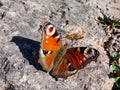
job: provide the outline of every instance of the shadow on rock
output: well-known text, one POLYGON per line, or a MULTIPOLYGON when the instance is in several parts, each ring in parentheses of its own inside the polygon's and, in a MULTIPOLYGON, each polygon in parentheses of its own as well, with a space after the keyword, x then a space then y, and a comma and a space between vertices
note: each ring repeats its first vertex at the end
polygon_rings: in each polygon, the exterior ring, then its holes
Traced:
POLYGON ((29 61, 30 65, 33 65, 37 70, 41 70, 44 71, 38 62, 39 58, 39 52, 40 46, 40 42, 35 41, 30 39, 19 36, 14 36, 11 41, 12 42, 16 43, 16 44, 19 48, 25 58, 29 61))

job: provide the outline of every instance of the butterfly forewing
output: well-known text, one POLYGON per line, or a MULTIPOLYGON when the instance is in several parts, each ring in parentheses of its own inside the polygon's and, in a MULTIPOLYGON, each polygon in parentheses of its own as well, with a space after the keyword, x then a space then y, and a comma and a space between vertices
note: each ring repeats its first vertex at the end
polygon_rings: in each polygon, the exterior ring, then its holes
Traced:
POLYGON ((64 47, 60 49, 58 54, 63 53, 60 51, 64 51, 65 54, 61 56, 58 55, 58 57, 57 55, 54 61, 57 63, 54 63, 54 66, 52 71, 52 75, 56 76, 57 77, 67 78, 67 77, 72 75, 76 73, 78 70, 82 68, 89 63, 94 60, 95 61, 99 55, 99 53, 96 49, 84 47, 80 47, 70 48, 65 51, 63 50, 65 50, 64 47))
POLYGON ((78 47, 74 48, 70 48, 67 50, 66 57, 70 62, 74 68, 79 69, 83 67, 92 61, 96 61, 97 57, 99 56, 99 52, 95 49, 94 48, 82 47, 78 47))
POLYGON ((61 45, 60 38, 60 36, 55 28, 51 23, 47 22, 45 22, 42 29, 42 40, 41 47, 43 50, 50 51, 55 51, 59 49, 61 45))
POLYGON ((56 55, 55 54, 61 46, 60 37, 60 36, 55 28, 51 23, 47 22, 45 22, 42 27, 41 29, 42 31, 41 45, 40 54, 40 58, 38 62, 40 63, 44 70, 49 71, 50 71, 53 66, 54 59, 52 58, 56 55))

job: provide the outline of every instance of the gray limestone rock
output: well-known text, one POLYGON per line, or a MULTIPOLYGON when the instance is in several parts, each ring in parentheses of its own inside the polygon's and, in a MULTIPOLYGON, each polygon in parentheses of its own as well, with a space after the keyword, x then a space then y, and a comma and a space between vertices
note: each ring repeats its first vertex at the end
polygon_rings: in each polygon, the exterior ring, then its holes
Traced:
MULTIPOLYGON (((111 90, 114 81, 108 77, 109 72, 109 59, 106 54, 103 47, 102 48, 103 43, 103 39, 105 36, 102 26, 98 26, 97 21, 96 22, 97 17, 102 16, 101 11, 107 14, 115 17, 120 18, 120 0, 0 0, 0 86, 1 88, 5 80, 9 82, 13 86, 12 90, 64 90, 111 90), (39 55, 40 43, 41 33, 38 32, 39 25, 43 24, 46 20, 54 24, 59 31, 61 35, 63 43, 69 43, 69 47, 82 46, 88 46, 93 47, 99 50, 100 54, 97 63, 93 62, 89 64, 83 69, 79 70, 79 72, 74 75, 67 78, 66 80, 60 79, 59 78, 57 82, 54 78, 44 71, 38 63, 39 55), (82 29, 86 34, 83 38, 75 41, 68 40, 65 36, 69 32, 68 28, 72 26, 77 27, 83 28, 82 29)), ((79 29, 78 30, 79 33, 79 29)))

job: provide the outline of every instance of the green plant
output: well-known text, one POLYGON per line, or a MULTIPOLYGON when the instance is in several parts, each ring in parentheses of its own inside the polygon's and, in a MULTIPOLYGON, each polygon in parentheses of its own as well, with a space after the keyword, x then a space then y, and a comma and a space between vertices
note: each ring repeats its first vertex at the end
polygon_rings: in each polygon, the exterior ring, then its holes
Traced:
POLYGON ((119 89, 120 87, 120 60, 119 62, 120 58, 120 54, 117 52, 113 53, 114 62, 113 60, 113 62, 110 66, 110 70, 113 71, 114 76, 115 74, 114 81, 115 79, 115 84, 119 89))
POLYGON ((113 29, 115 27, 119 27, 120 25, 120 21, 116 19, 116 21, 113 17, 112 19, 108 16, 106 14, 102 13, 103 17, 104 18, 98 17, 99 22, 105 25, 107 29, 113 29))

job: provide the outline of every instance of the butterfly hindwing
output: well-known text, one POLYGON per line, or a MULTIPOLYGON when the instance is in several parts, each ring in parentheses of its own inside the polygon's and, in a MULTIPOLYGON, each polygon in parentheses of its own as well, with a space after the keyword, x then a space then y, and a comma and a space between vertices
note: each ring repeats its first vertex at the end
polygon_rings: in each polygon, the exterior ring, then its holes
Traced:
POLYGON ((51 51, 47 51, 40 49, 40 58, 38 62, 39 63, 41 64, 42 68, 46 71, 50 71, 50 70, 53 66, 53 58, 52 60, 53 55, 51 51), (46 52, 46 53, 45 54, 45 52, 46 52))
POLYGON ((76 73, 78 71, 74 69, 75 70, 69 70, 70 63, 66 57, 66 55, 68 48, 67 46, 64 46, 60 47, 60 48, 57 52, 56 56, 54 58, 54 65, 51 72, 52 75, 58 78, 58 77, 65 78, 66 80, 67 77, 72 75, 76 73))

